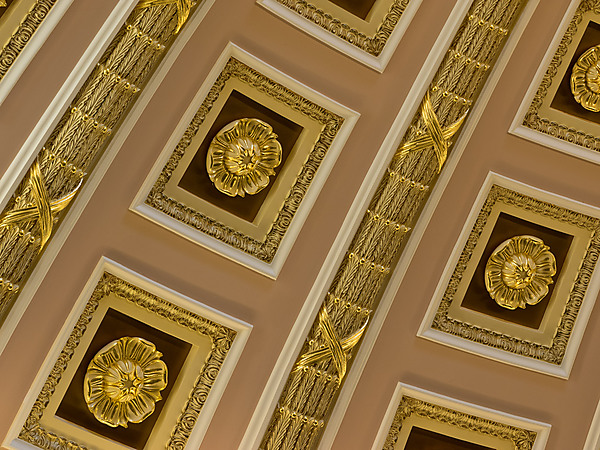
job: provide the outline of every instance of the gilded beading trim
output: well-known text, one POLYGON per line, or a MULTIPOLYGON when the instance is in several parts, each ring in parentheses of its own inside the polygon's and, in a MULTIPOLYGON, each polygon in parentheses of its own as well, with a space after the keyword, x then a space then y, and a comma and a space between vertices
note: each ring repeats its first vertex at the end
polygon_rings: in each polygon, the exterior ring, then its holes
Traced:
POLYGON ((316 6, 305 0, 276 0, 276 1, 304 18, 317 25, 354 46, 376 57, 380 55, 387 41, 408 5, 411 0, 395 0, 381 22, 373 36, 369 36, 345 23, 340 19, 334 17, 316 6))
MULTIPOLYGON (((39 150, 32 167, 38 164, 48 200, 55 201, 72 192, 79 185, 85 185, 87 176, 106 147, 114 131, 121 121, 163 56, 166 49, 172 42, 178 22, 178 8, 172 1, 170 4, 142 8, 138 6, 131 13, 98 61, 45 143, 39 150)), ((0 325, 4 321, 22 289, 23 285, 37 264, 45 239, 41 222, 35 218, 15 224, 8 223, 4 220, 0 226, 0 325)), ((5 218, 36 203, 28 171, 12 194, 0 217, 5 218)), ((56 224, 52 230, 59 228, 68 209, 55 213, 56 224)))
POLYGON ((600 136, 595 136, 546 118, 540 116, 540 110, 556 75, 571 44, 585 13, 592 11, 597 14, 600 14, 600 0, 583 0, 577 9, 557 49, 527 112, 523 120, 522 125, 531 129, 548 135, 583 147, 595 151, 600 151, 600 136))
POLYGON ((535 432, 458 411, 408 396, 403 396, 397 410, 382 450, 394 450, 403 424, 409 418, 414 415, 457 427, 482 434, 492 436, 512 442, 515 446, 515 450, 531 450, 537 436, 535 432))
MULTIPOLYGON (((505 38, 516 21, 526 0, 474 0, 435 75, 421 104, 384 175, 328 290, 319 307, 326 309, 340 344, 364 325, 375 308, 389 281, 389 276, 398 260, 407 232, 414 224, 428 196, 429 188, 436 182, 440 166, 445 163, 445 151, 451 151, 452 143, 447 141, 452 126, 469 111, 504 45, 505 38), (439 128, 442 135, 425 145, 429 133, 439 128)), ((313 449, 317 447, 342 384, 333 358, 320 359, 316 364, 301 367, 302 356, 327 346, 327 340, 317 317, 310 329, 293 368, 289 374, 259 448, 263 450, 313 449)), ((359 344, 344 354, 349 361, 356 355, 359 344)))
POLYGON ((167 449, 179 449, 184 448, 199 415, 237 333, 233 330, 184 309, 133 285, 106 271, 102 276, 69 337, 30 412, 19 435, 19 439, 30 443, 40 448, 51 450, 86 450, 84 446, 57 435, 41 426, 40 421, 46 407, 97 309, 102 298, 113 294, 144 309, 196 332, 211 337, 212 348, 185 406, 172 431, 167 449))
POLYGON ((319 167, 344 121, 341 117, 312 102, 236 59, 231 57, 206 97, 145 200, 146 204, 212 237, 268 263, 272 261, 279 246, 319 167), (324 127, 300 171, 264 241, 254 239, 220 222, 165 195, 164 190, 194 137, 223 89, 230 78, 236 78, 324 125, 324 127))
POLYGON ((495 184, 490 190, 489 194, 479 214, 451 277, 432 323, 431 328, 475 342, 519 355, 540 360, 552 364, 560 365, 564 357, 566 348, 600 252, 600 219, 581 214, 519 193, 495 184), (591 231, 591 238, 558 326, 551 345, 546 346, 459 321, 448 317, 449 309, 467 266, 493 208, 498 201, 510 205, 591 231))
POLYGON ((8 43, 4 46, 0 52, 0 81, 2 80, 21 52, 30 41, 35 32, 47 16, 51 9, 56 4, 57 0, 37 0, 32 8, 25 17, 11 37, 8 43))

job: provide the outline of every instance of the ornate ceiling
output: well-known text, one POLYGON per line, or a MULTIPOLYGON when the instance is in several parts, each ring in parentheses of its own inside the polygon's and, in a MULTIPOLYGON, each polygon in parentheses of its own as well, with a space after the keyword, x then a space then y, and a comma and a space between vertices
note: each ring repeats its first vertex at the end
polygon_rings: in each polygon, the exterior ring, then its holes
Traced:
POLYGON ((600 432, 595 344, 600 337, 596 301, 598 286, 598 124, 593 111, 598 91, 597 40, 600 6, 596 1, 537 0, 375 0, 358 12, 350 1, 315 0, 314 5, 282 0, 178 1, 160 0, 14 1, 0 7, 0 38, 9 43, 0 54, 0 202, 0 436, 6 449, 28 442, 40 447, 136 448, 281 449, 331 448, 440 448, 596 449, 600 432))

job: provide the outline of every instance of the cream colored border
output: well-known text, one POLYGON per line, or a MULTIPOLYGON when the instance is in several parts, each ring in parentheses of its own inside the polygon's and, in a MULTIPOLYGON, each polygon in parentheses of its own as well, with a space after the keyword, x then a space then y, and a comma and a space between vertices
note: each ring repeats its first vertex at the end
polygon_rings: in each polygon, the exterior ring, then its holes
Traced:
POLYGON ((39 394, 46 382, 71 334, 84 311, 103 274, 107 272, 149 293, 222 326, 234 330, 237 334, 228 352, 217 377, 187 442, 188 447, 195 448, 199 447, 216 408, 248 338, 252 326, 225 314, 165 287, 107 258, 103 257, 99 262, 78 299, 46 358, 15 419, 3 443, 5 447, 10 449, 33 448, 18 438, 19 434, 39 394))
POLYGON ((600 447, 600 402, 595 411, 591 425, 585 442, 583 450, 598 450, 600 447))
POLYGON ((35 23, 38 19, 31 19, 28 15, 30 9, 38 4, 47 3, 36 0, 21 0, 18 4, 13 4, 7 14, 3 15, 0 22, 0 61, 5 55, 12 61, 5 75, 0 77, 0 106, 12 88, 71 4, 73 0, 56 0, 41 23, 36 27, 35 23), (9 48, 9 41, 11 37, 19 41, 14 46, 20 48, 9 48), (9 54, 19 51, 13 61, 14 55, 9 54))
MULTIPOLYGON (((378 186, 378 182, 383 176, 430 83, 473 0, 458 0, 428 56, 367 173, 350 209, 288 337, 255 410, 239 448, 243 450, 258 448, 278 399, 301 347, 342 259, 378 186)), ((361 375, 400 285, 431 218, 470 138, 521 35, 540 0, 529 0, 524 8, 479 97, 452 150, 424 208, 386 288, 378 307, 364 336, 357 354, 346 377, 327 427, 320 442, 319 449, 326 449, 331 447, 361 375)))
POLYGON ((229 43, 219 58, 200 89, 190 104, 130 206, 130 210, 135 212, 151 221, 172 231, 185 238, 268 277, 276 279, 293 245, 298 234, 350 133, 358 119, 359 114, 311 89, 263 62, 233 44, 229 43), (290 224, 285 233, 271 262, 267 263, 239 249, 233 247, 218 239, 212 237, 154 208, 146 203, 148 195, 157 181, 178 143, 212 87, 230 58, 234 58, 246 65, 281 84, 292 91, 334 114, 343 118, 343 122, 320 165, 290 224))
MULTIPOLYGON (((391 429, 399 406, 404 397, 409 397, 433 405, 448 412, 441 413, 451 418, 452 414, 472 416, 466 421, 472 428, 468 430, 457 426, 454 421, 446 422, 440 422, 430 418, 419 418, 414 420, 414 424, 455 437, 502 450, 516 449, 515 444, 508 439, 503 439, 473 430, 473 428, 484 430, 497 430, 499 435, 514 436, 532 433, 536 435, 533 445, 528 450, 541 450, 545 448, 550 431, 551 425, 498 411, 458 400, 402 383, 398 383, 376 437, 372 450, 381 450, 385 445, 387 437, 391 436, 397 432, 391 429), (481 421, 481 426, 476 422, 481 421), (519 430, 524 430, 520 434, 519 430)), ((398 440, 407 439, 409 430, 405 432, 403 425, 398 436, 398 440)), ((394 447, 394 450, 399 450, 404 447, 394 447)), ((406 422, 407 426, 413 423, 406 422)))
MULTIPOLYGON (((429 307, 418 331, 418 336, 449 346, 488 358, 527 369, 566 379, 569 375, 590 314, 600 287, 600 268, 595 264, 582 300, 575 314, 576 319, 565 346, 564 355, 560 364, 556 364, 506 351, 459 337, 433 328, 432 325, 453 273, 482 208, 493 185, 497 185, 517 192, 528 197, 595 218, 600 218, 600 209, 545 191, 540 190, 494 173, 490 172, 483 185, 441 277, 429 307)), ((509 336, 511 342, 523 348, 536 345, 509 336)), ((488 332, 494 336, 503 336, 495 332, 488 332)))
MULTIPOLYGON (((70 205, 68 215, 62 220, 61 225, 47 246, 10 312, 0 329, 0 355, 4 349, 14 330, 52 263, 114 158, 174 62, 205 16, 215 0, 204 0, 195 10, 159 65, 114 135, 89 177, 77 196, 70 205)), ((73 98, 118 30, 136 4, 138 0, 120 0, 49 106, 46 110, 0 181, 0 209, 4 208, 49 136, 73 98)))
MULTIPOLYGON (((368 52, 361 48, 356 44, 335 34, 314 21, 307 19, 292 9, 282 4, 280 0, 257 0, 257 3, 284 20, 299 28, 303 31, 346 55, 379 72, 383 72, 401 39, 421 4, 422 0, 408 0, 408 4, 394 26, 380 53, 376 55, 368 52)), ((336 5, 325 0, 316 0, 315 5, 306 6, 312 2, 295 2, 305 9, 315 7, 324 9, 323 16, 331 23, 331 27, 352 36, 352 41, 357 42, 362 37, 370 39, 375 35, 378 29, 384 25, 382 20, 385 16, 381 10, 384 2, 380 0, 374 4, 374 9, 364 21, 336 5), (381 21, 375 20, 381 16, 381 21)))

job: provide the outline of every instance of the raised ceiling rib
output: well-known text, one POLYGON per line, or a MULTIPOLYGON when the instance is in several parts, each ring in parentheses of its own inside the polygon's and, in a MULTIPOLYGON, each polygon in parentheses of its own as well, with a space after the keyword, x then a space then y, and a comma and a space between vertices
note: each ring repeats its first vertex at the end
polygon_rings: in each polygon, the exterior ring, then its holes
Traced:
MULTIPOLYGON (((136 98, 164 55, 166 49, 181 26, 182 14, 178 5, 182 2, 191 6, 191 0, 151 2, 142 1, 134 9, 106 50, 49 137, 0 216, 0 280, 11 280, 0 284, 0 325, 4 320, 28 277, 33 270, 45 245, 67 212, 66 207, 86 179, 86 172, 92 171, 97 160, 107 146, 113 132, 123 120, 136 98)), ((190 8, 184 11, 186 20, 190 8)))
MULTIPOLYGON (((409 228, 414 225, 429 193, 425 187, 433 186, 446 159, 446 153, 451 147, 450 139, 459 129, 465 116, 476 99, 490 72, 488 68, 494 64, 526 0, 475 0, 464 18, 463 22, 430 85, 421 105, 403 139, 365 214, 330 287, 284 387, 260 446, 262 450, 316 449, 343 382, 339 369, 341 354, 328 351, 328 357, 320 358, 308 369, 305 363, 306 355, 331 347, 330 339, 333 334, 342 343, 368 325, 368 316, 360 311, 375 310, 389 279, 389 270, 396 265, 406 233, 397 233, 384 225, 388 221, 409 228), (329 319, 326 325, 333 324, 333 333, 324 327, 323 310, 329 319), (373 264, 384 269, 373 271, 373 264), (330 301, 340 297, 344 302, 330 301), (354 308, 346 309, 345 304, 351 304, 354 308), (385 220, 372 220, 375 216, 385 220)), ((348 362, 358 350, 358 344, 344 350, 343 354, 348 362)))

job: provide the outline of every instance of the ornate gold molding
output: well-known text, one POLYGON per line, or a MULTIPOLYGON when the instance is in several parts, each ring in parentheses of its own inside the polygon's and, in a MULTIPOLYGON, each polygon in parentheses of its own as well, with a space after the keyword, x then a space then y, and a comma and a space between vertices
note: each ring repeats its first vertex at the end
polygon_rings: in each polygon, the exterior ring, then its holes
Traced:
POLYGON ((600 151, 600 136, 596 136, 544 117, 540 111, 557 74, 571 45, 585 14, 591 11, 600 15, 600 0, 582 0, 573 17, 545 73, 541 83, 523 120, 522 125, 531 129, 568 142, 573 143, 594 151, 600 151))
POLYGON ((182 137, 145 200, 146 204, 171 217, 233 247, 268 263, 272 261, 314 177, 343 123, 344 118, 333 113, 309 100, 233 57, 231 57, 212 87, 182 137), (268 232, 263 240, 256 239, 220 222, 199 210, 190 207, 166 194, 165 189, 205 119, 229 79, 237 79, 321 124, 323 128, 294 181, 268 232))
MULTIPOLYGON (((430 85, 418 113, 414 117, 364 216, 321 306, 328 314, 334 326, 336 336, 351 336, 365 325, 365 320, 373 311, 388 282, 388 275, 396 263, 406 233, 414 223, 427 198, 429 186, 435 182, 439 171, 445 160, 445 152, 452 147, 446 142, 453 127, 459 127, 486 80, 490 69, 503 47, 506 36, 515 23, 526 0, 478 0, 474 1, 430 85), (425 137, 428 145, 417 151, 406 151, 406 147, 425 137)), ((260 446, 262 450, 285 449, 312 449, 317 447, 323 428, 336 401, 340 386, 337 366, 333 358, 326 358, 300 370, 294 369, 289 375, 260 446)), ((327 347, 327 341, 317 319, 313 324, 298 356, 327 347)), ((347 352, 346 358, 351 359, 357 352, 357 346, 347 352)))
POLYGON ((112 274, 105 272, 99 281, 68 339, 36 400, 20 433, 19 438, 40 448, 58 450, 85 450, 85 447, 43 428, 39 422, 55 390, 98 307, 101 299, 111 294, 193 331, 210 337, 212 344, 211 351, 197 378, 193 389, 171 433, 170 440, 167 445, 166 449, 179 449, 184 448, 204 404, 237 333, 233 330, 182 308, 133 285, 112 274))
MULTIPOLYGON (((35 32, 47 16, 51 9, 56 4, 57 0, 37 0, 32 8, 25 17, 6 45, 0 51, 0 81, 2 80, 19 55, 31 39, 35 32)), ((0 7, 6 6, 6 2, 4 5, 0 4, 0 7)))
POLYGON ((451 425, 466 430, 474 431, 478 433, 495 437, 509 441, 514 445, 515 450, 531 450, 536 439, 537 433, 527 430, 451 409, 408 396, 403 396, 398 407, 382 450, 394 450, 398 440, 398 436, 403 425, 409 417, 416 416, 427 418, 442 423, 451 425))
MULTIPOLYGON (((66 212, 64 202, 48 206, 48 199, 71 199, 72 195, 86 179, 86 172, 93 169, 95 163, 105 148, 113 132, 158 64, 177 31, 179 16, 177 7, 171 3, 164 6, 147 6, 135 8, 104 53, 39 153, 32 166, 32 172, 39 168, 39 180, 43 180, 43 186, 33 187, 40 183, 30 183, 30 176, 25 176, 15 191, 1 215, 3 225, 0 229, 0 324, 4 320, 17 297, 22 285, 37 263, 41 249, 51 236, 52 230, 59 226, 66 212), (21 218, 17 221, 12 219, 16 214, 21 218), (34 205, 38 213, 30 210, 34 205)), ((38 25, 54 2, 39 1, 24 23, 33 20, 38 25)), ((0 77, 5 66, 0 59, 0 77)), ((31 25, 21 25, 32 32, 31 25)))
POLYGON ((600 255, 600 219, 572 211, 519 193, 498 185, 493 185, 474 225, 469 238, 454 270, 431 326, 434 329, 505 351, 557 365, 561 365, 578 314, 593 271, 600 255), (550 345, 543 345, 454 319, 449 316, 450 307, 464 272, 477 244, 478 237, 485 226, 494 206, 498 202, 513 206, 581 228, 589 231, 592 236, 563 312, 550 345))
POLYGON ((394 0, 388 11, 385 15, 375 34, 369 36, 348 24, 342 19, 334 17, 308 1, 304 0, 276 0, 277 2, 318 26, 362 50, 374 56, 379 56, 383 49, 386 43, 408 5, 411 0, 394 0))

